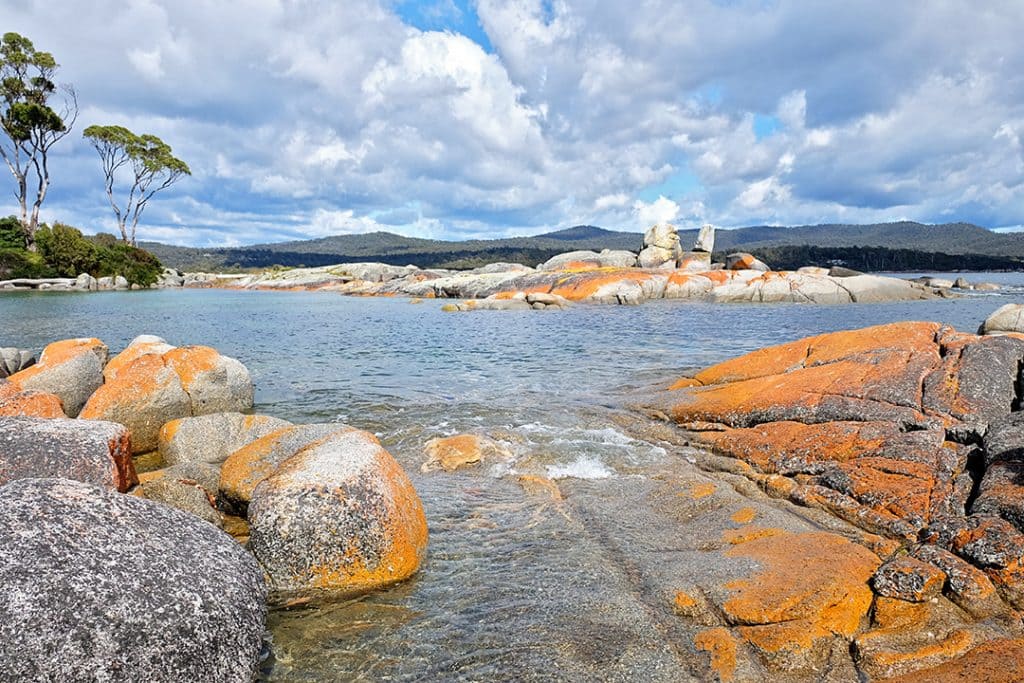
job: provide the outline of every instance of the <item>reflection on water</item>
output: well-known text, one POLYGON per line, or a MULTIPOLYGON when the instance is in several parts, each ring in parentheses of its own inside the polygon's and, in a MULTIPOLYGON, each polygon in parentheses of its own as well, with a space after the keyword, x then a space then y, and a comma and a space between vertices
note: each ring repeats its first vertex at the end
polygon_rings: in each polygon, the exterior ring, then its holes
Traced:
MULTIPOLYGON (((612 417, 628 391, 674 377, 683 368, 700 367, 762 346, 812 334, 899 320, 938 320, 971 331, 1000 303, 1024 300, 1020 289, 994 297, 862 306, 710 305, 660 301, 637 307, 578 306, 566 312, 517 312, 441 313, 437 301, 415 306, 400 300, 346 298, 324 293, 263 293, 196 290, 81 295, 34 293, 0 295, 0 346, 41 347, 53 339, 98 335, 116 351, 139 333, 157 334, 176 344, 209 344, 245 362, 255 376, 258 410, 297 421, 340 421, 375 432, 409 472, 426 506, 431 536, 429 558, 418 576, 399 587, 352 601, 274 609, 271 615, 272 651, 262 674, 267 681, 391 680, 687 680, 696 676, 680 654, 682 627, 616 548, 637 546, 671 533, 670 525, 644 515, 651 488, 674 464, 665 449, 627 437, 612 417), (422 473, 423 445, 430 438, 466 432, 489 436, 507 453, 468 471, 422 473)), ((968 277, 1024 284, 1021 274, 968 277)))

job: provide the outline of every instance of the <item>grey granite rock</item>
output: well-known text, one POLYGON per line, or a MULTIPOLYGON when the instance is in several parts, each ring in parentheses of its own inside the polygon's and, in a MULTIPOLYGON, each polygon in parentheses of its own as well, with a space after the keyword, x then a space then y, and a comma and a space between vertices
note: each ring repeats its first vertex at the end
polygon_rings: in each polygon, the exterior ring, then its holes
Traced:
POLYGON ((255 675, 264 632, 266 589, 260 567, 243 548, 216 527, 176 509, 65 479, 25 479, 0 487, 0 612, 0 672, 10 681, 133 681, 249 683, 255 675))

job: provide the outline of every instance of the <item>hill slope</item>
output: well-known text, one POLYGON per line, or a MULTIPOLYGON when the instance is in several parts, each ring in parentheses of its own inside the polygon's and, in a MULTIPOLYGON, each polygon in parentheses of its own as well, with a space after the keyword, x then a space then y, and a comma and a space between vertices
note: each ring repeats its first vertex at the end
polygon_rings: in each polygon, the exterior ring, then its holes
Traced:
MULTIPOLYGON (((213 270, 263 268, 274 266, 315 266, 350 261, 377 261, 399 265, 412 264, 422 267, 469 268, 496 261, 506 261, 535 265, 558 253, 580 249, 640 249, 642 239, 641 234, 608 230, 594 226, 575 226, 570 228, 536 236, 486 240, 446 241, 405 237, 385 232, 333 236, 315 239, 232 248, 190 248, 151 243, 140 245, 157 255, 166 265, 185 270, 213 270)), ((831 224, 793 227, 755 226, 731 230, 719 230, 716 235, 716 251, 760 251, 774 247, 807 245, 820 248, 878 247, 888 249, 959 255, 966 254, 999 257, 1001 262, 1011 263, 1024 258, 1024 234, 999 234, 975 225, 963 223, 928 225, 911 222, 862 225, 831 224)), ((696 240, 697 230, 684 230, 679 235, 685 248, 696 240)))

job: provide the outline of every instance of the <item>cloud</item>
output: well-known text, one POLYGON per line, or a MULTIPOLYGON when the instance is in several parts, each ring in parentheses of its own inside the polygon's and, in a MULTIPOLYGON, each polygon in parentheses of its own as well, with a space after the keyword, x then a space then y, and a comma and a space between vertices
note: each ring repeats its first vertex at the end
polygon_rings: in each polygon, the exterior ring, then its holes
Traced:
MULTIPOLYGON (((192 2, 96 0, 85 13, 71 0, 6 4, 0 7, 0 23, 30 37, 62 63, 59 79, 75 83, 83 109, 78 127, 111 122, 162 136, 190 164, 195 175, 152 202, 139 235, 205 243, 266 241, 366 229, 448 237, 489 237, 537 232, 584 222, 637 231, 660 219, 725 225, 912 219, 927 221, 968 220, 999 227, 1024 224, 1024 51, 1015 28, 1024 24, 1024 5, 1014 0, 995 0, 982 11, 968 3, 940 0, 924 6, 873 0, 836 6, 803 0, 782 3, 651 0, 633 4, 564 0, 442 0, 428 4, 389 0, 192 2)), ((44 207, 44 218, 77 222, 92 231, 111 228, 95 152, 75 134, 54 151, 54 187, 44 207)))
POLYGON ((658 223, 670 223, 677 219, 680 211, 679 205, 675 202, 663 196, 659 196, 657 200, 649 203, 638 200, 633 204, 633 210, 640 225, 645 226, 649 226, 658 223))

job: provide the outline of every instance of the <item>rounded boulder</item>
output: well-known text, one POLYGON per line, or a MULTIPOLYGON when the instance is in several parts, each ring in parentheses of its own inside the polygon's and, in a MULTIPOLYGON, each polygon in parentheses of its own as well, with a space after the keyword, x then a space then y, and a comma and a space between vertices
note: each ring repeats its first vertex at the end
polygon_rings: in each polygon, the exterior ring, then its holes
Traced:
POLYGON ((292 425, 288 421, 264 415, 246 415, 236 412, 227 412, 174 420, 163 425, 159 434, 159 451, 168 465, 193 462, 222 463, 231 454, 244 446, 277 430, 292 425))
POLYGON ((416 572, 426 552, 428 535, 422 503, 405 472, 373 435, 356 429, 333 435, 308 446, 281 464, 275 472, 256 486, 247 514, 251 528, 250 548, 264 568, 274 589, 285 591, 323 590, 347 595, 372 590, 407 578, 416 572))
POLYGON ((0 487, 0 623, 0 667, 6 680, 76 680, 189 682, 206 681, 250 683, 256 672, 264 632, 266 587, 259 566, 243 548, 214 526, 172 508, 91 485, 62 479, 25 479, 0 487))
POLYGON ((64 412, 70 417, 76 417, 92 394, 103 384, 103 369, 108 359, 108 347, 96 338, 80 338, 54 342, 46 347, 36 364, 10 376, 10 381, 23 390, 54 394, 62 401, 64 412))

